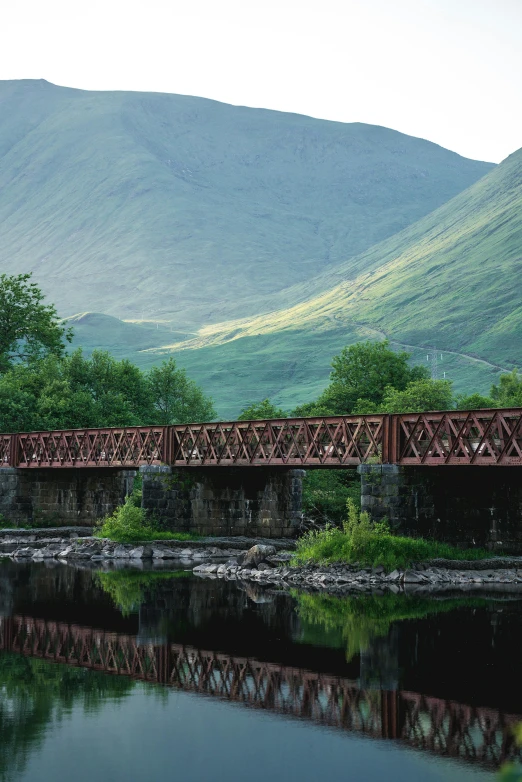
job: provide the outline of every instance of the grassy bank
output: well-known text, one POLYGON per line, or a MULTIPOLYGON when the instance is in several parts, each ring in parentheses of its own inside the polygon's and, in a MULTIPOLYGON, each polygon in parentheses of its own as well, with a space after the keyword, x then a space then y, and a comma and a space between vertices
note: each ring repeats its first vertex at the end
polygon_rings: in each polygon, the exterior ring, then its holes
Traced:
POLYGON ((172 540, 181 541, 192 541, 200 538, 196 535, 188 533, 171 532, 162 528, 154 517, 149 515, 146 510, 141 507, 141 494, 138 490, 131 494, 123 505, 118 507, 114 512, 100 521, 93 532, 96 537, 105 538, 121 543, 134 543, 159 540, 166 541, 172 540))
POLYGON ((387 523, 373 523, 367 513, 359 513, 353 502, 347 500, 348 518, 343 524, 342 528, 328 527, 320 531, 310 531, 298 540, 293 563, 299 565, 314 563, 326 564, 339 562, 367 567, 383 566, 387 570, 408 568, 412 563, 425 562, 433 559, 480 560, 492 555, 483 549, 460 549, 445 543, 436 541, 392 535, 387 523))

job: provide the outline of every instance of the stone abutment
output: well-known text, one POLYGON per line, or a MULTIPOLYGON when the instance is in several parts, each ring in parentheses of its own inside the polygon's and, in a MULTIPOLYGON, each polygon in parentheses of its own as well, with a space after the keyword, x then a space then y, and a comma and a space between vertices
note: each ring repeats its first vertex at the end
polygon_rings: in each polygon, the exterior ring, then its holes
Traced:
POLYGON ((407 536, 431 538, 466 547, 483 547, 492 551, 501 550, 507 553, 522 553, 522 471, 520 467, 444 466, 440 468, 410 466, 366 464, 360 465, 362 510, 368 511, 373 519, 378 520, 387 517, 392 528, 407 536))

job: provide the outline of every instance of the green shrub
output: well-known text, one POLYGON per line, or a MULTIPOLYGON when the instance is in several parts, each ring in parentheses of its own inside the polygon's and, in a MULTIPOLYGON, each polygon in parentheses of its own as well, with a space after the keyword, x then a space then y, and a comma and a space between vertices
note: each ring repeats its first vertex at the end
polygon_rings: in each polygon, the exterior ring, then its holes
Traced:
POLYGON ((153 517, 149 517, 146 510, 136 504, 136 497, 133 493, 128 497, 123 505, 118 507, 112 514, 106 517, 98 524, 94 534, 98 537, 107 538, 121 543, 130 542, 128 543, 155 540, 172 540, 187 541, 197 539, 197 536, 186 533, 175 533, 159 529, 153 517))
POLYGON ((297 547, 293 560, 293 564, 304 564, 310 562, 325 563, 342 562, 369 567, 383 566, 387 570, 409 567, 412 563, 438 558, 444 559, 475 560, 489 556, 487 551, 480 549, 459 549, 444 543, 420 538, 416 539, 392 535, 387 522, 372 522, 367 512, 360 513, 350 498, 347 502, 347 517, 341 530, 328 524, 323 530, 306 532, 297 542, 297 547))

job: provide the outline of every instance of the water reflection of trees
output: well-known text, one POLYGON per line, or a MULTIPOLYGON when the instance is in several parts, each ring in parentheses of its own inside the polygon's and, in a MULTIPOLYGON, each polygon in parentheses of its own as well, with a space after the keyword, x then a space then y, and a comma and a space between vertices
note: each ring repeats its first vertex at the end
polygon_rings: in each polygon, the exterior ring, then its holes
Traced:
POLYGON ((6 782, 24 771, 30 752, 40 747, 50 726, 68 716, 74 707, 81 706, 86 714, 96 712, 108 701, 119 701, 126 697, 135 686, 135 682, 125 677, 111 677, 101 673, 54 664, 9 653, 0 653, 0 781, 6 782))
POLYGON ((111 598, 118 609, 122 612, 123 616, 138 612, 140 607, 147 597, 150 597, 152 592, 164 582, 177 578, 188 578, 191 574, 184 571, 145 571, 126 569, 110 571, 99 571, 96 575, 96 582, 111 598))
POLYGON ((459 608, 476 608, 488 605, 487 600, 480 598, 456 598, 438 599, 399 594, 350 596, 341 598, 320 594, 311 594, 294 591, 293 596, 296 601, 298 614, 301 621, 303 642, 331 646, 346 646, 346 661, 351 661, 355 655, 368 651, 377 640, 388 637, 392 623, 410 619, 422 619, 435 614, 452 611, 459 608))

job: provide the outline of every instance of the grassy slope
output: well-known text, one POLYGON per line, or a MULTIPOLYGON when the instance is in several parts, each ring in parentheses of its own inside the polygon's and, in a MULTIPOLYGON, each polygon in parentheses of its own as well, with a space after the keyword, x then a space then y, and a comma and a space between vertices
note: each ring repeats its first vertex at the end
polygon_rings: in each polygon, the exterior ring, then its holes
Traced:
POLYGON ((291 114, 230 106, 194 97, 141 93, 98 93, 67 89, 36 81, 0 82, 0 271, 31 271, 64 315, 91 310, 127 318, 167 320, 182 330, 233 317, 248 316, 292 303, 311 293, 293 286, 329 270, 425 215, 489 171, 492 165, 465 159, 434 144, 380 127, 329 122, 291 114))
MULTIPOLYGON (((362 339, 378 337, 378 333, 367 328, 327 322, 308 329, 289 329, 245 337, 193 350, 150 350, 150 342, 160 345, 174 336, 169 331, 126 323, 95 313, 90 313, 71 320, 75 330, 75 345, 82 345, 88 353, 97 346, 107 349, 119 358, 128 357, 145 370, 170 355, 174 355, 179 365, 187 368, 189 375, 202 385, 205 391, 214 397, 219 415, 224 419, 236 418, 241 408, 250 402, 268 396, 287 410, 316 397, 327 384, 331 358, 345 345, 362 339)), ((456 390, 476 389, 486 392, 498 376, 498 371, 481 362, 466 359, 444 352, 440 369, 456 380, 456 390)), ((426 351, 412 349, 414 363, 426 363, 426 351)))
MULTIPOLYGON (((281 391, 274 395, 279 403, 293 393, 299 402, 315 387, 325 385, 325 359, 363 332, 376 337, 385 335, 398 342, 419 347, 413 351, 416 360, 425 361, 425 347, 435 345, 445 353, 441 367, 455 383, 457 390, 486 390, 497 375, 494 367, 444 351, 476 356, 503 368, 522 365, 522 283, 519 272, 522 261, 522 154, 520 150, 475 185, 414 225, 374 247, 331 275, 323 275, 317 282, 317 288, 336 283, 325 292, 291 308, 276 311, 262 317, 219 324, 202 329, 196 338, 172 348, 177 351, 188 346, 192 350, 178 354, 186 366, 205 383, 205 370, 200 367, 202 354, 208 364, 236 367, 238 360, 254 381, 263 357, 263 373, 278 372, 281 391), (289 369, 280 366, 281 354, 274 360, 269 355, 281 349, 286 352, 289 362, 304 369, 309 381, 307 389, 293 382, 289 369)), ((263 396, 269 385, 263 385, 256 397, 263 396)))

